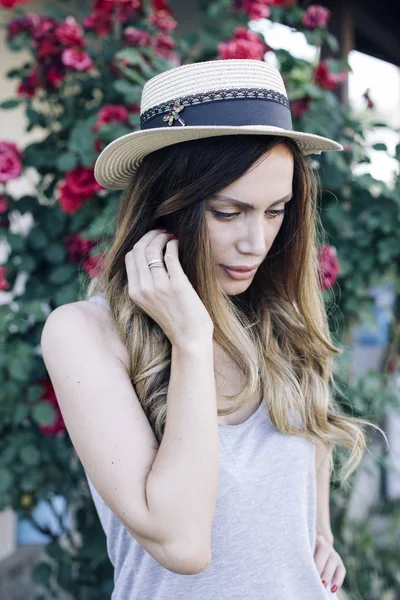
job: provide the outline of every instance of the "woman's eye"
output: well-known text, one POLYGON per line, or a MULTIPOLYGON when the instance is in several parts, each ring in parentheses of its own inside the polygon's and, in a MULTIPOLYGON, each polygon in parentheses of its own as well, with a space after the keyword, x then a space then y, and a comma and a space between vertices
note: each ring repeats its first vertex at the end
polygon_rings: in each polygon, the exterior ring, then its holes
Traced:
MULTIPOLYGON (((213 212, 217 218, 225 219, 226 220, 230 220, 234 217, 241 214, 240 212, 232 213, 226 213, 214 210, 213 212)), ((275 218, 285 213, 285 209, 280 209, 282 210, 273 210, 265 211, 270 214, 270 218, 275 218)))

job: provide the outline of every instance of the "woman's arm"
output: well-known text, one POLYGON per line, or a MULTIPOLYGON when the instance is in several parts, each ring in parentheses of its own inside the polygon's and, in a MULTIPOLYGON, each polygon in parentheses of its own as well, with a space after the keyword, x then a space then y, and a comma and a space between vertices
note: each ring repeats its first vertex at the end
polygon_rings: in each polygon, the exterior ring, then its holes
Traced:
POLYGON ((329 455, 326 446, 323 442, 319 441, 315 445, 315 461, 316 475, 317 497, 317 506, 316 529, 317 535, 323 535, 327 542, 333 545, 334 539, 331 529, 330 516, 330 485, 331 471, 329 462, 329 455))

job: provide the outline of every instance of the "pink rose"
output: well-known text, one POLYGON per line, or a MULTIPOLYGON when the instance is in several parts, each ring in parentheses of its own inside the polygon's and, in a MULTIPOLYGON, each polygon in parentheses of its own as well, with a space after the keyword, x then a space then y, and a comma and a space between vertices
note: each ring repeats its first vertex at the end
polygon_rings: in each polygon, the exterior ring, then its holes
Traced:
POLYGON ((148 22, 154 26, 162 31, 163 33, 168 34, 177 27, 177 21, 172 17, 170 13, 164 10, 160 10, 151 14, 148 18, 148 22))
POLYGON ((78 71, 87 71, 92 68, 93 64, 91 57, 84 51, 78 49, 68 48, 62 52, 61 59, 64 65, 72 68, 78 71))
POLYGON ((132 26, 125 29, 124 34, 123 40, 124 44, 131 46, 148 46, 151 44, 152 36, 148 33, 137 28, 132 26))
POLYGON ((74 46, 83 47, 85 43, 83 36, 83 30, 80 24, 78 24, 75 18, 71 16, 68 16, 63 23, 58 26, 55 31, 55 35, 59 42, 66 46, 74 46))
POLYGON ((319 254, 320 270, 319 276, 321 289, 324 291, 330 288, 334 285, 341 270, 337 257, 337 253, 336 248, 327 244, 324 244, 321 249, 319 254))
POLYGON ((239 27, 234 30, 234 39, 227 42, 222 42, 218 44, 218 49, 221 59, 246 59, 263 60, 265 53, 270 49, 260 37, 256 33, 249 30, 245 27, 239 27))
POLYGON ((248 14, 250 20, 254 20, 262 18, 268 18, 270 15, 270 5, 272 4, 272 0, 240 0, 235 2, 233 6, 234 10, 240 10, 248 14))
POLYGON ((75 214, 86 200, 94 196, 102 187, 97 182, 94 177, 94 168, 90 167, 78 166, 67 174, 64 184, 61 185, 59 189, 59 202, 64 213, 75 214))
POLYGON ((22 174, 22 155, 15 144, 3 141, 0 144, 0 183, 4 183, 17 178, 22 174))
POLYGON ((108 123, 128 123, 129 117, 129 113, 127 109, 123 106, 117 105, 113 105, 109 104, 102 107, 97 116, 97 121, 93 127, 93 131, 96 132, 104 125, 108 123))
POLYGON ((5 8, 13 8, 21 4, 23 4, 28 2, 31 0, 0 0, 0 5, 4 7, 5 8))
POLYGON ((6 268, 4 267, 0 267, 0 290, 3 291, 7 290, 10 286, 9 282, 5 279, 6 268))
POLYGON ((325 27, 330 18, 331 14, 330 10, 320 5, 315 4, 309 6, 303 15, 302 22, 306 27, 310 29, 314 29, 318 27, 325 27))
POLYGON ((153 40, 152 46, 154 50, 158 55, 168 59, 172 59, 176 44, 175 40, 170 36, 161 32, 160 34, 154 37, 153 40))

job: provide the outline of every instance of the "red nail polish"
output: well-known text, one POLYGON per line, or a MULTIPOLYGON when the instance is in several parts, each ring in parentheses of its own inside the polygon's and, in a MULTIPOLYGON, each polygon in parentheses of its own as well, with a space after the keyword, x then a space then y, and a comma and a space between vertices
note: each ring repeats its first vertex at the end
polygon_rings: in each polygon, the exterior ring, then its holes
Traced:
POLYGON ((325 588, 327 587, 327 582, 323 580, 322 581, 322 582, 325 588))
POLYGON ((332 594, 333 593, 337 591, 336 590, 338 589, 338 586, 335 584, 331 589, 332 594))

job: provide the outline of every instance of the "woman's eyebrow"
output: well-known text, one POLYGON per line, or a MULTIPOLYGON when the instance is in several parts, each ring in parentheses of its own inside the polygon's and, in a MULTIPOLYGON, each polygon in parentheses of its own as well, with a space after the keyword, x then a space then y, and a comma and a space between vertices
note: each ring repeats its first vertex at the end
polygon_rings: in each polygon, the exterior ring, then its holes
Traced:
MULTIPOLYGON (((256 210, 255 209, 254 205, 246 203, 234 198, 227 196, 218 194, 214 194, 210 199, 217 199, 224 203, 233 205, 252 210, 256 210)), ((277 200, 268 207, 270 208, 274 206, 283 202, 287 202, 293 198, 293 192, 291 192, 279 200, 277 200)))

